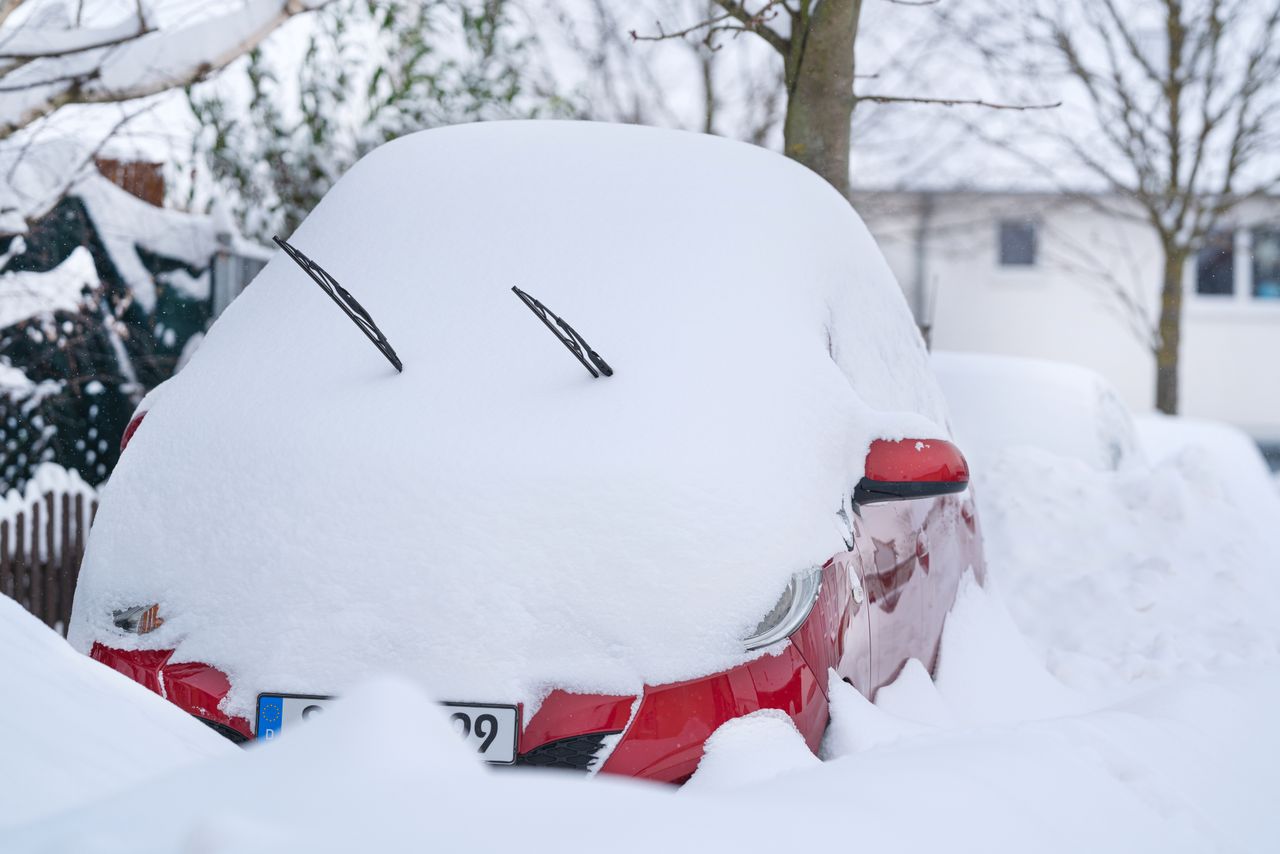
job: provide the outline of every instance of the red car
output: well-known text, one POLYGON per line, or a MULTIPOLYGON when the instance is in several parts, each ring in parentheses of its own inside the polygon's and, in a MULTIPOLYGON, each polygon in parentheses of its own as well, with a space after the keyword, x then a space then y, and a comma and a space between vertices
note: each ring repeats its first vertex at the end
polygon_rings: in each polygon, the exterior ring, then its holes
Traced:
POLYGON ((853 211, 819 179, 789 161, 750 146, 670 131, 568 123, 509 123, 429 131, 379 149, 341 181, 213 330, 187 368, 140 408, 90 540, 70 631, 73 643, 237 741, 268 740, 319 710, 368 670, 400 669, 444 699, 457 728, 487 761, 683 782, 696 770, 706 739, 723 723, 762 708, 785 710, 815 751, 827 725, 830 673, 871 696, 913 656, 933 668, 944 622, 964 571, 984 575, 981 541, 962 454, 947 440, 944 411, 918 335, 885 263, 853 211), (698 227, 715 220, 731 232, 768 220, 770 237, 726 251, 709 247, 698 227))

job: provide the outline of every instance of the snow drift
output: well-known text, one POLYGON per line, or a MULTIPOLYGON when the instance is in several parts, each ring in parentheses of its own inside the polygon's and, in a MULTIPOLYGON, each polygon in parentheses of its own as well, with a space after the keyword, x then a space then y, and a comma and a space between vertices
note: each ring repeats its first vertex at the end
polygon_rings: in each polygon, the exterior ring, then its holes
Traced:
POLYGON ((1133 419, 1117 393, 1103 377, 1083 367, 1051 361, 955 352, 933 352, 931 364, 945 391, 956 437, 972 464, 980 467, 1002 452, 1015 447, 1036 447, 1100 470, 1113 470, 1141 461, 1143 455, 1133 419))
POLYGON ((10 599, 0 595, 0 765, 8 782, 0 802, 0 827, 43 818, 125 789, 202 758, 235 753, 235 748, 207 727, 131 680, 78 654, 62 639, 10 599))
POLYGON ((844 548, 834 514, 858 478, 871 439, 944 436, 945 412, 923 347, 889 269, 857 214, 820 178, 777 154, 723 139, 639 127, 537 122, 459 126, 404 137, 371 153, 337 184, 289 240, 350 289, 378 322, 406 365, 399 376, 288 257, 278 256, 215 325, 188 366, 158 396, 104 494, 79 585, 71 637, 85 651, 92 641, 177 648, 177 660, 202 660, 228 671, 234 686, 225 710, 246 715, 258 691, 339 692, 369 670, 407 672, 439 698, 535 704, 551 688, 620 694, 733 666, 744 659, 740 639, 774 603, 790 577, 844 548), (594 382, 509 290, 523 287, 575 326, 617 372, 594 382), (112 608, 159 601, 165 625, 142 640, 111 628, 112 608))
POLYGON ((601 776, 589 780, 553 772, 485 770, 462 750, 438 708, 416 685, 382 678, 357 687, 322 717, 272 743, 158 776, 94 804, 0 833, 0 848, 7 852, 215 852, 472 850, 656 851, 856 850, 930 852, 1107 852, 1271 852, 1280 824, 1273 802, 1280 779, 1280 737, 1273 723, 1280 674, 1273 670, 1185 681, 1114 706, 1085 709, 1021 652, 1022 641, 994 598, 969 582, 945 634, 938 686, 913 665, 872 704, 843 682, 833 684, 833 719, 826 762, 817 762, 789 721, 770 711, 732 721, 714 735, 703 767, 683 791, 601 776))
POLYGON ((1006 357, 936 354, 932 358, 950 402, 954 428, 971 459, 975 494, 983 522, 990 577, 1015 619, 1058 678, 1079 689, 1120 693, 1175 677, 1204 676, 1229 668, 1280 663, 1280 506, 1257 448, 1239 431, 1226 425, 1146 416, 1134 423, 1104 379, 1082 368, 1006 357))

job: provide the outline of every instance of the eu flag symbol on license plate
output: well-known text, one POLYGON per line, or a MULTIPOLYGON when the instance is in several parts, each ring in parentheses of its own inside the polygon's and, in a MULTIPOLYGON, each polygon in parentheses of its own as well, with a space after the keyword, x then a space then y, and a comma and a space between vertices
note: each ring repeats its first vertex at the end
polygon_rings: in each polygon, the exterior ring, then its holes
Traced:
POLYGON ((268 740, 278 737, 285 724, 289 724, 291 728, 299 722, 323 712, 326 705, 333 697, 324 695, 278 694, 264 693, 258 696, 257 719, 257 739, 268 740))
POLYGON ((261 739, 270 739, 278 735, 283 722, 283 705, 284 701, 283 697, 260 696, 258 704, 257 737, 261 739))

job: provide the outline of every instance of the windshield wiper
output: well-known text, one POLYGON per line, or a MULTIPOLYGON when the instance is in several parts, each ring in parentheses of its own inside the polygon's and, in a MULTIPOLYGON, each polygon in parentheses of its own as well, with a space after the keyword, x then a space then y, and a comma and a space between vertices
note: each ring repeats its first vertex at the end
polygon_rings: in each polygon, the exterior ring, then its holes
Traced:
POLYGON ((302 268, 363 332, 398 372, 402 372, 403 365, 388 340, 361 304, 326 271, 300 251, 278 236, 273 236, 273 241, 283 249, 290 258, 302 268))
POLYGON ((595 379, 600 376, 611 377, 614 372, 607 362, 595 352, 580 334, 538 300, 514 285, 511 289, 521 300, 547 327, 578 360, 595 379))

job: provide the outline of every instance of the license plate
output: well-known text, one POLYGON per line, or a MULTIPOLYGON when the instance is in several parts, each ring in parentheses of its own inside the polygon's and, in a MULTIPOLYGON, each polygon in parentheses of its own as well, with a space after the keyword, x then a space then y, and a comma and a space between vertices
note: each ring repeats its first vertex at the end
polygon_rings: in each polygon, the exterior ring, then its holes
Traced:
MULTIPOLYGON (((488 763, 513 765, 516 759, 520 726, 519 711, 514 704, 442 703, 458 735, 488 763)), ((257 698, 257 739, 270 740, 276 737, 285 726, 291 726, 319 714, 334 700, 333 696, 273 693, 262 693, 257 698)))

